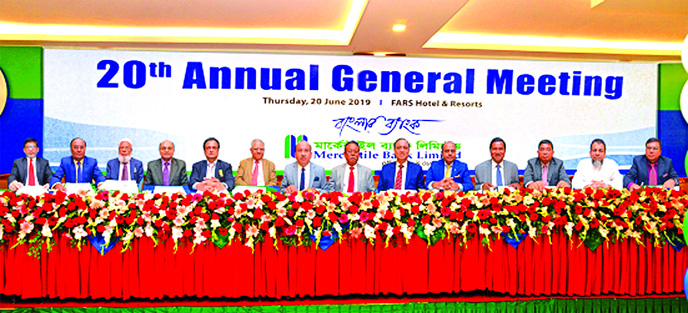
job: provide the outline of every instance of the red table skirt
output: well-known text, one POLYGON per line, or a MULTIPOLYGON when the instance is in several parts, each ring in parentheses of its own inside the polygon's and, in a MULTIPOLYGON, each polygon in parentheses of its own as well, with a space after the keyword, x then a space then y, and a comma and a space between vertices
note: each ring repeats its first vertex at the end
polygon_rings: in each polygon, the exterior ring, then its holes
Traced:
POLYGON ((66 239, 60 238, 51 253, 44 251, 40 259, 27 255, 27 245, 10 249, 12 242, 0 249, 0 294, 20 296, 24 298, 50 297, 55 298, 153 298, 190 296, 199 297, 289 297, 335 295, 366 295, 456 293, 464 291, 485 290, 522 296, 541 295, 584 296, 610 294, 640 295, 683 292, 683 275, 688 265, 686 248, 678 252, 668 245, 656 249, 648 239, 643 247, 630 240, 620 243, 603 244, 594 252, 561 234, 555 234, 551 243, 545 237, 535 242, 527 237, 516 250, 502 240, 493 241, 490 251, 475 237, 464 247, 444 240, 428 248, 425 242, 416 237, 407 245, 384 247, 383 243, 373 246, 357 240, 335 244, 325 251, 311 247, 286 247, 279 244, 275 250, 271 239, 257 246, 254 254, 249 247, 236 243, 219 250, 213 243, 196 247, 192 254, 190 245, 182 246, 174 253, 172 240, 156 245, 150 239, 139 239, 132 244, 133 250, 122 253, 120 243, 103 257, 88 243, 81 251, 71 247, 66 239))

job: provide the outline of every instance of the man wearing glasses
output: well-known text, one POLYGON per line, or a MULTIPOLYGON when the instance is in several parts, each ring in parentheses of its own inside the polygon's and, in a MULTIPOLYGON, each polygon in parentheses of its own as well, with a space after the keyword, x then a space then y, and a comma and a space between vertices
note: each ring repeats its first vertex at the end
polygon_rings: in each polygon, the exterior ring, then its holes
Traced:
POLYGON ((141 161, 131 157, 132 150, 132 140, 125 138, 120 141, 118 148, 118 157, 108 161, 107 166, 107 173, 106 180, 117 180, 124 181, 135 180, 137 184, 140 184, 144 177, 143 168, 143 164, 141 161))
POLYGON ((242 160, 240 163, 235 181, 236 185, 251 186, 277 186, 276 172, 274 163, 264 158, 264 142, 259 139, 252 139, 250 151, 253 157, 242 160))
POLYGON ((678 179, 678 173, 673 169, 672 160, 661 155, 661 141, 654 137, 650 137, 646 143, 646 150, 645 155, 635 157, 631 168, 624 178, 624 186, 630 190, 638 189, 644 185, 655 186, 660 185, 664 188, 674 188, 678 179))
POLYGON ((27 138, 24 143, 24 148, 23 150, 26 155, 26 158, 15 159, 12 170, 8 178, 10 191, 16 191, 25 186, 44 186, 46 189, 49 185, 50 179, 53 173, 49 166, 49 161, 36 156, 39 151, 36 138, 27 138))
POLYGON ((327 189, 329 191, 336 191, 349 193, 375 191, 375 186, 371 169, 359 164, 360 149, 359 144, 355 141, 350 141, 345 146, 343 156, 346 163, 333 168, 331 174, 327 189))
POLYGON ((235 187, 235 182, 231 164, 218 159, 220 146, 219 142, 215 137, 210 137, 204 141, 203 147, 206 160, 200 161, 193 164, 192 168, 192 172, 189 179, 189 188, 200 191, 212 190, 223 191, 230 191, 235 187))

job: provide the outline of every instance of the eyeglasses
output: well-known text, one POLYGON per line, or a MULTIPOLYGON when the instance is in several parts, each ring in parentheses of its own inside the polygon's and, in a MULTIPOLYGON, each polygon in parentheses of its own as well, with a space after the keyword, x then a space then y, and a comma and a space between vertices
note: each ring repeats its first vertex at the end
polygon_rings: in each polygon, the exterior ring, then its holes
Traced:
POLYGON ((251 150, 258 152, 259 151, 263 151, 266 149, 262 148, 255 148, 251 150))
POLYGON ((38 147, 34 145, 28 145, 23 148, 28 149, 35 149, 38 147))

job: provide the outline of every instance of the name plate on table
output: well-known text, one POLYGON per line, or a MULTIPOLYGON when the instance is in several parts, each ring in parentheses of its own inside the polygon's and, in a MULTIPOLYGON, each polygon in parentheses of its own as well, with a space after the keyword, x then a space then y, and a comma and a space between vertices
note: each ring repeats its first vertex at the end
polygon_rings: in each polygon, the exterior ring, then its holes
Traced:
POLYGON ((261 191, 265 192, 267 188, 268 187, 262 186, 235 186, 235 187, 232 191, 233 194, 239 193, 243 193, 247 190, 252 194, 260 190, 261 191))
POLYGON ((185 190, 182 186, 168 186, 156 185, 152 192, 155 194, 162 194, 164 193, 171 194, 179 192, 183 195, 187 194, 185 190))
POLYGON ((68 194, 73 194, 83 190, 90 191, 94 190, 93 189, 92 185, 89 183, 66 183, 65 186, 67 195, 68 194))
POLYGON ((112 191, 118 190, 118 191, 126 193, 138 193, 139 191, 136 182, 131 180, 127 181, 111 180, 107 180, 100 185, 100 189, 112 191))
POLYGON ((43 186, 23 186, 23 187, 17 190, 17 194, 26 194, 35 197, 43 194, 47 192, 47 189, 43 186))

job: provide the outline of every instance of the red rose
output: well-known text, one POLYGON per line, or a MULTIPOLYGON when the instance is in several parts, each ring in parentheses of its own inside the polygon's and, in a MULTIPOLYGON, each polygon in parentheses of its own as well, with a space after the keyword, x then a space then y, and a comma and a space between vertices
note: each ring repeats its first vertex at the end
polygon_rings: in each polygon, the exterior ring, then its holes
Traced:
POLYGON ((276 208, 276 203, 272 201, 271 201, 267 203, 267 207, 271 210, 275 210, 276 208))
POLYGON ((462 212, 457 212, 456 215, 456 220, 459 220, 460 221, 464 219, 464 213, 462 212))
POLYGON ((471 223, 466 226, 466 230, 470 233, 474 233, 473 234, 477 231, 477 228, 475 224, 471 223))
POLYGON ((384 222, 381 222, 378 227, 378 229, 383 230, 381 231, 386 231, 388 227, 388 223, 384 222))
POLYGON ((394 215, 392 211, 391 210, 387 210, 383 218, 389 220, 393 219, 394 217, 394 215))
POLYGON ((600 223, 599 224, 599 220, 597 218, 593 218, 589 224, 591 228, 598 228, 600 223))
POLYGON ((269 195, 265 194, 261 197, 261 201, 265 203, 270 202, 272 199, 269 195))
POLYGON ((415 226, 416 223, 414 219, 409 218, 407 222, 407 224, 410 228, 411 227, 415 226))
POLYGON ((241 224, 237 222, 238 223, 234 223, 232 226, 235 230, 237 233, 241 233, 243 230, 242 224, 241 224))
POLYGON ((183 237, 189 237, 193 235, 192 231, 188 229, 187 229, 183 231, 183 237))
POLYGON ((264 231, 268 231, 269 229, 269 223, 266 221, 262 223, 261 222, 260 229, 264 231))
POLYGON ((281 218, 278 218, 275 222, 275 226, 277 227, 281 227, 286 224, 285 223, 284 219, 280 217, 281 218))
POLYGON ((495 224, 497 223, 497 219, 493 217, 491 218, 490 219, 490 223, 495 224))
POLYGON ((380 205, 380 204, 379 200, 375 199, 371 201, 371 203, 374 208, 378 208, 380 205))
POLYGON ((503 225, 502 228, 502 232, 507 233, 512 229, 508 226, 507 225, 503 225))
POLYGON ((536 213, 531 213, 529 218, 530 218, 531 221, 536 221, 539 217, 540 216, 536 213))
POLYGON ((101 233, 105 231, 105 227, 102 225, 98 225, 96 229, 97 232, 101 233))
POLYGON ((525 222, 527 219, 527 218, 524 214, 520 214, 519 217, 519 218, 521 222, 525 222))
POLYGON ((417 205, 413 205, 411 209, 411 213, 415 215, 418 215, 420 212, 419 206, 417 205))
POLYGON ((462 206, 465 208, 466 208, 470 207, 472 203, 470 199, 466 198, 463 198, 461 202, 462 206))
POLYGON ((544 223, 549 223, 551 220, 551 216, 549 215, 545 216, 542 219, 544 223))
POLYGON ((255 218, 256 220, 261 218, 264 214, 264 212, 262 210, 258 209, 257 208, 254 212, 253 216, 254 220, 255 218))
POLYGON ((316 207, 316 212, 319 214, 323 214, 325 212, 326 208, 324 205, 320 205, 316 207))
POLYGON ((305 210, 306 211, 307 211, 313 208, 313 204, 311 202, 308 201, 300 203, 301 204, 301 208, 305 210))
POLYGON ((320 227, 322 222, 322 218, 318 216, 313 219, 313 227, 320 227))
POLYGON ((330 212, 328 215, 328 219, 329 219, 331 223, 335 223, 339 218, 337 214, 333 212, 330 212))
POLYGON ((425 215, 421 220, 421 222, 423 225, 427 225, 430 222, 431 218, 429 215, 425 215))
POLYGON ((304 221, 301 219, 297 220, 296 220, 294 224, 295 226, 299 227, 303 227, 304 225, 304 221))
POLYGON ((550 205, 552 201, 551 198, 547 197, 544 197, 542 200, 542 205, 544 206, 548 206, 550 205))
POLYGON ((582 229, 583 225, 581 221, 578 221, 578 222, 574 227, 576 231, 580 231, 582 229))

